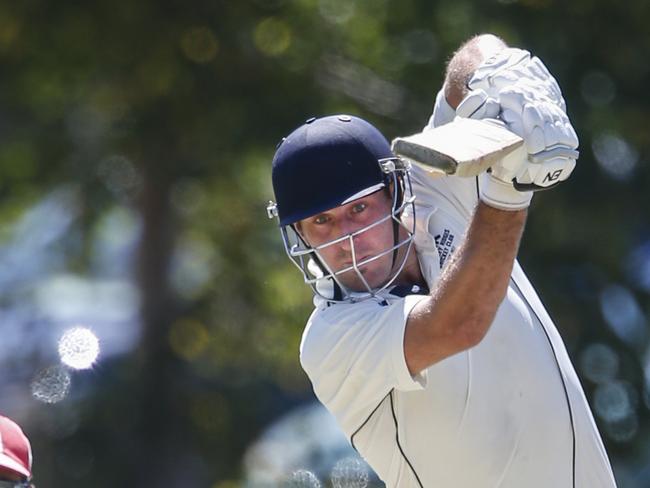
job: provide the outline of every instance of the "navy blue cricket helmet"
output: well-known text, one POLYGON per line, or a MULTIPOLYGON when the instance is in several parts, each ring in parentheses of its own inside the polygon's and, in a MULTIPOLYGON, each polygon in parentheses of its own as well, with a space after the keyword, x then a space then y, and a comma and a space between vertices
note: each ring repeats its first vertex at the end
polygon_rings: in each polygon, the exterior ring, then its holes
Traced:
POLYGON ((278 147, 273 161, 272 178, 276 202, 271 202, 267 208, 269 218, 278 217, 285 249, 290 258, 302 272, 306 283, 310 285, 316 294, 330 301, 355 301, 373 296, 393 282, 404 267, 415 229, 413 218, 409 227, 401 221, 402 211, 409 205, 414 213, 408 163, 394 156, 387 140, 373 125, 357 117, 345 115, 337 115, 309 120, 284 139, 278 147), (301 236, 294 225, 299 221, 365 196, 390 185, 392 205, 387 215, 353 233, 313 247, 301 236), (394 242, 376 255, 360 261, 355 256, 352 265, 339 269, 330 269, 320 251, 345 239, 353 241, 356 236, 383 222, 392 222, 394 242), (380 288, 373 288, 365 279, 360 269, 375 259, 389 253, 393 255, 393 273, 380 288), (347 273, 355 273, 363 284, 363 289, 347 289, 341 278, 347 273), (399 249, 403 247, 407 249, 400 261, 396 261, 399 249), (400 238, 399 227, 405 228, 406 237, 400 238))
POLYGON ((366 189, 377 189, 387 182, 387 174, 381 170, 379 161, 394 157, 388 141, 374 126, 358 117, 342 115, 311 119, 291 133, 279 146, 273 160, 272 179, 280 225, 290 225, 300 220, 338 206, 356 197, 361 197, 366 189))

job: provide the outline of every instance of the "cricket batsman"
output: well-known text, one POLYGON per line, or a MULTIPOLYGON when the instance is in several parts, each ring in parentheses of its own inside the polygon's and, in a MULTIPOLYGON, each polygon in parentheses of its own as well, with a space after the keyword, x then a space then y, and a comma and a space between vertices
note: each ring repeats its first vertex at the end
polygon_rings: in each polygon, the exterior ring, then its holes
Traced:
MULTIPOLYGON (((269 205, 269 215, 277 217, 287 252, 314 291, 314 310, 305 327, 300 350, 301 364, 311 380, 316 396, 334 415, 351 443, 389 488, 612 488, 616 481, 584 393, 558 331, 516 259, 530 201, 539 189, 554 187, 568 178, 575 166, 578 144, 558 85, 541 61, 526 51, 507 47, 499 38, 483 34, 467 41, 451 59, 427 129, 433 131, 457 118, 497 118, 525 141, 525 156, 500 160, 475 177, 448 176, 435 178, 422 167, 396 156, 384 136, 367 121, 343 114, 310 120, 287 136, 279 146, 273 160, 272 177, 276 202, 269 205)), ((539 197, 553 199, 552 189, 539 197)))

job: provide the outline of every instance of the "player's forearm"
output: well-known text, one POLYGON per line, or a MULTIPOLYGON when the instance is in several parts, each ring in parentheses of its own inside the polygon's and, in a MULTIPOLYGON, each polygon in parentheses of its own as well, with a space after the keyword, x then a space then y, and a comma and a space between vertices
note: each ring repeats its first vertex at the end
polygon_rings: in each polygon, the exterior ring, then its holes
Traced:
POLYGON ((404 347, 408 366, 411 373, 415 373, 451 355, 478 344, 489 329, 499 305, 504 298, 526 219, 526 210, 512 212, 499 210, 479 203, 465 239, 448 264, 430 298, 419 303, 409 317, 404 347))
POLYGON ((452 328, 463 330, 468 337, 468 342, 472 345, 482 339, 493 319, 497 308, 504 298, 518 249, 526 217, 526 210, 514 212, 498 210, 480 202, 463 244, 444 273, 432 296, 438 312, 452 328))

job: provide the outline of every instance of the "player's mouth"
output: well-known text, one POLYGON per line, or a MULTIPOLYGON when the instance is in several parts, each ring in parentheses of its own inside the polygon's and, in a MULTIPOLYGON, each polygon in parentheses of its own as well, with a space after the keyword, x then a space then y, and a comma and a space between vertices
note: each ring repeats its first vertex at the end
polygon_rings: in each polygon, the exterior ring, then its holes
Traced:
MULTIPOLYGON (((354 265, 354 261, 350 260, 349 260, 347 261, 346 261, 342 264, 341 269, 346 269, 351 267, 354 265)), ((371 257, 371 255, 365 255, 361 257, 356 259, 356 263, 358 267, 358 265, 371 257)))

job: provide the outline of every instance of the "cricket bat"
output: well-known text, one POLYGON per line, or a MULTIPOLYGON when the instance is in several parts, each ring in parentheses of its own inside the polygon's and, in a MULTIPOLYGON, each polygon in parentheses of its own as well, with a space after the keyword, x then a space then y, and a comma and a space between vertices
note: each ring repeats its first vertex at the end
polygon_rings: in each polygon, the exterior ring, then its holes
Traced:
POLYGON ((442 126, 409 136, 396 138, 392 142, 392 149, 395 154, 425 167, 430 173, 442 175, 457 175, 463 177, 474 176, 481 173, 497 162, 509 156, 525 159, 527 155, 523 139, 507 129, 503 121, 492 119, 476 120, 457 117, 455 120, 442 126))

